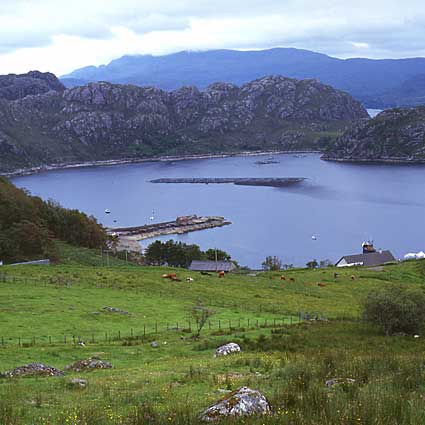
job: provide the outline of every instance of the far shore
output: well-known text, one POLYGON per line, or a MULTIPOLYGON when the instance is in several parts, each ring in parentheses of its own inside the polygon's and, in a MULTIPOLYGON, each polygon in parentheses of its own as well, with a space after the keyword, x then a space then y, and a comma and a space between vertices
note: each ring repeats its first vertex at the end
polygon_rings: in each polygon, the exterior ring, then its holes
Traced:
POLYGON ((10 172, 0 172, 0 175, 9 178, 23 176, 56 170, 80 168, 112 166, 119 165, 155 162, 171 162, 189 160, 209 159, 235 157, 242 157, 266 155, 291 154, 308 154, 315 153, 320 154, 320 151, 310 150, 297 150, 295 151, 281 150, 279 151, 248 151, 213 154, 184 155, 180 156, 163 156, 148 158, 143 158, 137 159, 131 158, 91 161, 76 163, 60 163, 47 165, 43 165, 35 167, 20 169, 10 172))
POLYGON ((330 158, 321 156, 321 159, 325 161, 334 162, 346 163, 359 164, 367 164, 374 165, 372 164, 381 165, 424 165, 425 163, 425 159, 423 160, 416 159, 394 158, 368 159, 360 159, 338 158, 330 158))

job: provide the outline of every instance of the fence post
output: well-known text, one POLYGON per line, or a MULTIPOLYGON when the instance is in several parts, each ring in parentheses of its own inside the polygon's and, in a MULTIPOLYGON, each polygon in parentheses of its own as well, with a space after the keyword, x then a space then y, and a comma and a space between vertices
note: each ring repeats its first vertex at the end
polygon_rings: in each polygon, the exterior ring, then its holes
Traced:
POLYGON ((176 326, 177 332, 179 329, 179 325, 177 321, 176 326))
POLYGON ((144 337, 146 334, 146 326, 144 323, 143 328, 144 328, 143 331, 144 337))
POLYGON ((238 326, 240 329, 241 327, 241 320, 239 317, 238 326))
POLYGON ((218 321, 219 325, 219 330, 221 330, 221 320, 218 321))
POLYGON ((121 333, 119 329, 118 334, 118 340, 121 340, 121 333))
POLYGON ((64 335, 64 342, 65 346, 67 342, 66 338, 66 335, 64 335))
POLYGON ((21 339, 22 338, 18 337, 18 345, 21 346, 21 339))
POLYGON ((49 342, 50 346, 52 342, 51 340, 51 336, 49 336, 49 342))
POLYGON ((188 322, 189 326, 189 330, 191 333, 191 321, 188 322))
POLYGON ((133 338, 133 328, 131 328, 130 333, 131 338, 133 338))
POLYGON ((158 322, 156 322, 155 325, 155 333, 158 333, 158 322))
POLYGON ((248 317, 247 321, 248 323, 248 330, 250 327, 250 320, 248 317))

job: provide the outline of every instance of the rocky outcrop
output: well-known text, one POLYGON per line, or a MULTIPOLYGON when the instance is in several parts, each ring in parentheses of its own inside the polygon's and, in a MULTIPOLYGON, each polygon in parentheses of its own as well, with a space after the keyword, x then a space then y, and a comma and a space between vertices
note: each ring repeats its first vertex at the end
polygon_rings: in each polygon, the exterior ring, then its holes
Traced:
POLYGON ((131 158, 138 159, 164 155, 220 153, 255 150, 289 150, 304 149, 317 150, 327 141, 329 133, 341 131, 351 122, 367 117, 367 113, 362 106, 348 95, 314 80, 296 80, 279 76, 270 76, 251 82, 240 87, 225 83, 215 83, 202 92, 194 87, 185 87, 170 93, 153 87, 140 87, 99 82, 63 91, 59 88, 34 96, 19 97, 12 101, 0 101, 0 172, 25 167, 87 161, 131 158))
POLYGON ((270 406, 265 396, 256 390, 253 390, 247 387, 242 387, 237 390, 230 393, 225 398, 206 409, 200 416, 201 421, 208 422, 218 421, 227 417, 236 417, 256 415, 263 415, 271 413, 270 406))
POLYGON ((74 371, 76 372, 93 370, 98 369, 107 369, 112 368, 112 364, 111 363, 94 358, 90 358, 86 360, 81 360, 77 361, 72 364, 65 367, 65 371, 74 371))
POLYGON ((8 100, 15 100, 23 98, 29 95, 37 95, 46 93, 52 90, 55 91, 61 92, 65 90, 65 86, 60 82, 54 74, 48 73, 44 73, 37 71, 32 71, 25 74, 16 75, 12 74, 0 76, 0 98, 8 100))
POLYGON ((0 374, 0 377, 5 377, 12 378, 16 377, 37 376, 62 376, 63 372, 53 367, 45 365, 41 363, 32 363, 22 366, 18 367, 10 371, 5 372, 0 374))
POLYGON ((354 126, 338 138, 330 150, 323 155, 322 159, 339 161, 378 162, 403 162, 408 163, 425 162, 425 106, 408 109, 395 109, 384 111, 372 120, 366 120, 354 126))

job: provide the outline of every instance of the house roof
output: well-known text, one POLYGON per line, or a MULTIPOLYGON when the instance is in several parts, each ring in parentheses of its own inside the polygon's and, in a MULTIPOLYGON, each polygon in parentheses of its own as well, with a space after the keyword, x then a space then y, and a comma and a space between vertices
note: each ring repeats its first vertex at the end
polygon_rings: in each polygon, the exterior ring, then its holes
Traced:
POLYGON ((387 251, 382 251, 378 252, 361 254, 344 256, 339 260, 337 264, 338 264, 344 259, 349 264, 358 263, 362 263, 363 265, 368 267, 381 265, 390 262, 396 261, 395 257, 392 254, 389 250, 385 250, 387 251))
POLYGON ((225 271, 227 272, 236 269, 235 263, 228 261, 204 261, 194 260, 189 267, 189 270, 198 271, 213 271, 211 272, 220 271, 225 271))

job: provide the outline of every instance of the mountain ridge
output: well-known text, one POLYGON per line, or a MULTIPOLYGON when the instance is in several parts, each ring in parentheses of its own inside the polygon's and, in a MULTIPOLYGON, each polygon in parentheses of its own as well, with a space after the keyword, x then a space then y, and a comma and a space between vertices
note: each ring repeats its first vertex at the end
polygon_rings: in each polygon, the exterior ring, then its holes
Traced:
POLYGON ((354 121, 368 117, 367 113, 359 103, 346 94, 314 80, 297 80, 279 76, 270 76, 239 86, 226 83, 214 83, 202 92, 194 87, 183 87, 170 93, 153 87, 141 87, 100 82, 61 91, 52 91, 39 95, 31 95, 12 101, 0 99, 0 171, 8 172, 21 168, 28 168, 58 163, 64 163, 122 159, 144 159, 167 155, 184 155, 266 150, 320 150, 354 121))
MULTIPOLYGON (((347 92, 367 106, 376 107, 376 97, 385 100, 386 93, 400 86, 406 81, 425 72, 425 58, 385 59, 373 59, 357 58, 341 59, 308 50, 289 48, 274 48, 265 50, 241 51, 224 49, 196 52, 184 51, 162 56, 144 55, 128 55, 115 59, 106 65, 84 67, 60 78, 63 83, 70 86, 96 81, 107 81, 115 83, 132 84, 141 86, 152 85, 167 90, 173 90, 185 85, 193 85, 202 90, 215 81, 224 81, 240 85, 264 76, 277 74, 298 79, 315 79, 347 92)), ((385 103, 381 102, 380 107, 385 107, 385 103)))

